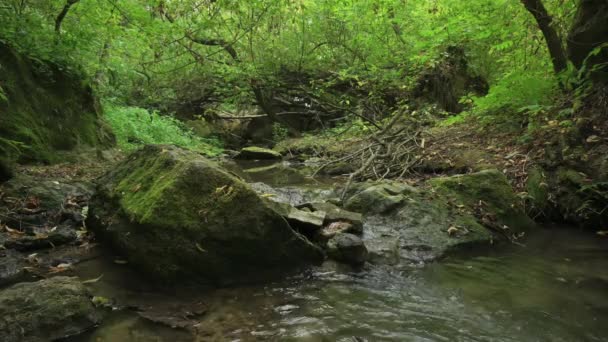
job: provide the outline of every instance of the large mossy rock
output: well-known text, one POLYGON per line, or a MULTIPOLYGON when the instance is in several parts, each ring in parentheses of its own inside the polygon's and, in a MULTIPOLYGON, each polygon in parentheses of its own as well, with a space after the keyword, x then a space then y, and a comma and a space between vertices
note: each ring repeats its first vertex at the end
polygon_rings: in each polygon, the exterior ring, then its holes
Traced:
POLYGON ((5 342, 33 342, 52 341, 79 334, 92 328, 100 322, 100 316, 91 302, 89 295, 84 287, 76 278, 62 277, 56 277, 32 283, 21 283, 0 291, 0 332, 1 340, 5 342))
POLYGON ((321 250, 291 228, 284 218, 277 213, 245 183, 197 153, 172 146, 146 146, 136 152, 99 180, 98 194, 93 197, 90 206, 88 226, 126 256, 130 264, 152 277, 169 280, 184 276, 191 278, 223 283, 252 280, 256 277, 274 271, 321 260, 323 256, 321 250))
POLYGON ((58 151, 67 151, 82 147, 104 147, 112 145, 115 139, 101 118, 99 105, 90 86, 84 84, 82 77, 55 64, 27 57, 1 42, 0 43, 0 178, 6 177, 8 166, 16 161, 34 161, 53 162, 60 159, 58 151))
POLYGON ((477 173, 448 177, 436 178, 429 181, 430 185, 437 191, 449 198, 453 198, 461 204, 473 209, 479 219, 483 219, 486 225, 490 224, 504 230, 510 234, 516 234, 535 226, 534 222, 528 217, 520 204, 521 200, 516 196, 505 175, 497 170, 486 170, 477 173))

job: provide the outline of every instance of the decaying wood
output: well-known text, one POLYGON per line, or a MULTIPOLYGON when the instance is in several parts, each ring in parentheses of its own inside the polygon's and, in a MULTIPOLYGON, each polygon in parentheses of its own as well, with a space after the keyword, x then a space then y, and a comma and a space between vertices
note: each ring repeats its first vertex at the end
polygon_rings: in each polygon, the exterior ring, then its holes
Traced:
POLYGON ((356 170, 350 174, 341 195, 343 201, 353 181, 357 180, 372 179, 381 180, 387 178, 401 178, 420 162, 417 153, 423 144, 418 139, 422 130, 414 123, 410 122, 402 124, 409 116, 404 111, 394 115, 390 121, 374 133, 352 143, 360 148, 346 155, 337 157, 322 165, 314 172, 313 177, 325 168, 338 163, 349 163, 357 166, 356 170))

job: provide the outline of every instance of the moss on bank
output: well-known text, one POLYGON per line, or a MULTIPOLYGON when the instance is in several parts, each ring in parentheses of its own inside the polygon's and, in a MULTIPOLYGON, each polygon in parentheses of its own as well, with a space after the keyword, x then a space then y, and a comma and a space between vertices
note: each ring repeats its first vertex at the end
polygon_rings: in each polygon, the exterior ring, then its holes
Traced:
POLYGON ((3 93, 3 101, 0 101, 0 135, 5 141, 0 143, 0 159, 4 165, 16 160, 23 162, 37 161, 54 162, 60 159, 56 151, 64 151, 84 146, 93 147, 110 146, 113 142, 113 136, 101 119, 99 106, 90 86, 83 84, 80 76, 69 74, 59 66, 52 63, 26 57, 0 42, 0 82, 3 93))

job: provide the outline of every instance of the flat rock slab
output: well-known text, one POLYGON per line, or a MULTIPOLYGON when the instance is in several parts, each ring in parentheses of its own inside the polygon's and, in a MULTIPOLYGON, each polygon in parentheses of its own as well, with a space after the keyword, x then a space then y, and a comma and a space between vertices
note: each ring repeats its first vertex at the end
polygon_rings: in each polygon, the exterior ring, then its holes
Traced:
POLYGON ((3 342, 38 342, 55 340, 79 334, 92 328, 100 322, 101 318, 89 298, 89 294, 82 284, 75 278, 63 277, 56 277, 30 283, 21 283, 0 291, 0 334, 3 342))
POLYGON ((246 147, 241 150, 235 157, 236 159, 253 160, 274 160, 283 158, 280 153, 273 150, 254 146, 249 146, 251 147, 246 147))
POLYGON ((328 202, 313 202, 311 203, 306 203, 296 206, 300 209, 308 209, 314 212, 324 212, 325 216, 324 225, 329 225, 335 222, 347 222, 351 224, 353 232, 360 234, 363 228, 363 214, 357 213, 343 209, 332 203, 328 202))

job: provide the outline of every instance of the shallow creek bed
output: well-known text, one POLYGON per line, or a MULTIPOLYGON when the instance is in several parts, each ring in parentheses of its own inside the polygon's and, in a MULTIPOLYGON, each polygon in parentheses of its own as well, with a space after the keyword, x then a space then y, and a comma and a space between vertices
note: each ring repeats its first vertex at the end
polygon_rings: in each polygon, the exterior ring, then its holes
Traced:
MULTIPOLYGON (((462 248, 439 255, 434 250, 420 247, 432 240, 408 244, 409 234, 395 236, 393 227, 385 222, 386 215, 372 212, 366 215, 361 237, 370 251, 368 262, 354 266, 329 260, 320 265, 298 268, 284 276, 269 278, 263 283, 228 286, 220 289, 183 282, 168 287, 137 275, 123 255, 95 246, 81 226, 68 240, 53 240, 62 231, 48 226, 48 231, 33 233, 32 237, 8 229, 2 236, 19 241, 24 264, 5 269, 18 271, 6 288, 16 281, 26 284, 46 277, 51 284, 57 276, 76 276, 82 286, 62 277, 56 293, 70 293, 80 316, 72 316, 64 310, 54 326, 45 316, 28 316, 38 320, 27 323, 45 322, 29 341, 41 341, 46 336, 58 337, 72 335, 67 341, 387 341, 603 341, 608 334, 608 328, 604 323, 608 317, 608 239, 568 227, 548 226, 535 228, 516 241, 491 247, 462 248), (45 250, 37 251, 39 240, 48 245, 45 250)), ((334 179, 312 180, 287 164, 249 165, 244 172, 239 165, 232 170, 251 183, 265 182, 261 192, 273 197, 283 197, 294 204, 321 200, 332 196, 329 189, 339 186, 334 179)), ((80 226, 78 214, 85 205, 83 198, 72 196, 65 199, 61 207, 66 210, 53 214, 59 225, 80 226)), ((72 193, 85 195, 90 187, 51 181, 52 188, 68 188, 72 193)), ((17 203, 40 214, 39 203, 17 203)), ((443 222, 421 217, 431 226, 443 222)), ((3 258, 14 256, 11 249, 4 251, 3 258)), ((0 325, 15 323, 5 318, 0 325)), ((470 234, 460 229, 453 234, 470 234)), ((403 218, 406 211, 393 217, 403 218)))

